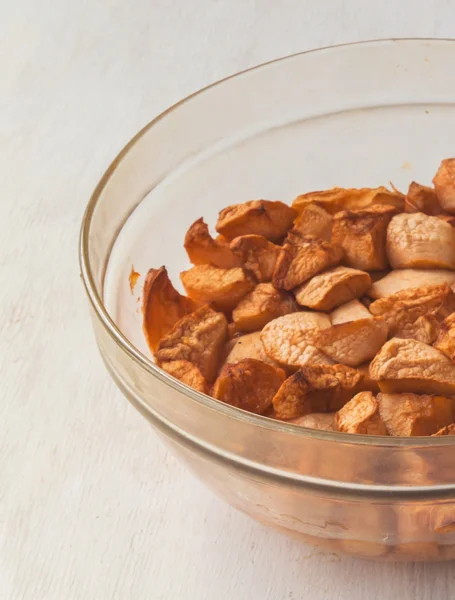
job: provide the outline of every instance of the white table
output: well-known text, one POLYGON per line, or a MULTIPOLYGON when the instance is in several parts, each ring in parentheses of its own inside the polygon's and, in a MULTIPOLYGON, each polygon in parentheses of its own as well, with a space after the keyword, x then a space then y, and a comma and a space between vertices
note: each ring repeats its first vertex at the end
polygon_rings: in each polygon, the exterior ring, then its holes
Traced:
POLYGON ((455 592, 454 565, 380 565, 322 553, 266 529, 217 500, 168 453, 145 420, 130 407, 111 382, 99 358, 91 331, 86 303, 78 275, 77 236, 83 210, 93 187, 112 158, 138 129, 173 102, 216 79, 274 57, 329 44, 377 37, 448 36, 455 34, 455 2, 451 0, 421 0, 369 2, 365 0, 192 0, 0 0, 0 228, 0 376, 0 600, 189 600, 388 599, 445 599, 455 592))

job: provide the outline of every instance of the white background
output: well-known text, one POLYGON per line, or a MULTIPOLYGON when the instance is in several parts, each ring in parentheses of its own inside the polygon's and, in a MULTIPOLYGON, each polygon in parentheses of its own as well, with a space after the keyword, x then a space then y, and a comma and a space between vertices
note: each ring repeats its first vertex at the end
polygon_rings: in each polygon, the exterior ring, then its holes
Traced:
POLYGON ((0 0, 0 600, 159 600, 404 599, 446 599, 455 593, 454 564, 418 565, 383 565, 326 554, 278 535, 221 503, 168 454, 146 421, 129 406, 111 382, 97 354, 77 267, 77 235, 84 207, 99 177, 120 148, 151 118, 182 97, 219 78, 274 57, 320 46, 371 38, 424 36, 455 37, 455 0, 278 0, 0 0))

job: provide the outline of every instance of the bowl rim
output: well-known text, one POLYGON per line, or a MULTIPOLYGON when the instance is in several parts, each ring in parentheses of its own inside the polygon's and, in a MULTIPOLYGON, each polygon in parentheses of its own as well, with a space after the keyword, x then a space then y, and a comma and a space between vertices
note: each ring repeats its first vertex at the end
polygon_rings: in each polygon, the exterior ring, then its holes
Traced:
MULTIPOLYGON (((82 220, 79 239, 79 261, 82 280, 91 305, 102 325, 117 346, 151 375, 175 390, 210 409, 215 410, 231 418, 273 431, 283 433, 287 432, 305 438, 312 438, 334 442, 374 446, 405 447, 455 445, 455 439, 451 436, 399 437, 358 435, 312 429, 286 422, 275 420, 231 406, 187 386, 164 371, 138 350, 119 329, 109 314, 97 289, 89 257, 90 235, 91 222, 101 194, 117 168, 135 144, 159 122, 188 101, 215 87, 219 86, 233 78, 245 76, 254 71, 291 59, 309 54, 337 51, 347 47, 379 46, 394 43, 415 44, 427 43, 429 44, 454 45, 455 38, 428 38, 407 37, 405 38, 382 38, 325 46, 287 55, 258 64, 218 80, 198 90, 178 101, 166 109, 145 125, 123 148, 114 159, 104 173, 94 190, 87 205, 82 220)), ((141 402, 142 411, 158 417, 146 402, 141 402)))

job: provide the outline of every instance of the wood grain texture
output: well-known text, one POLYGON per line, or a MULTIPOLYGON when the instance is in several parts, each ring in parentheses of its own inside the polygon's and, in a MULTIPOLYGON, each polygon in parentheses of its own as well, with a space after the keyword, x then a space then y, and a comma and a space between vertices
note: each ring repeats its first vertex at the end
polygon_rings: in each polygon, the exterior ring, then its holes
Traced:
POLYGON ((269 531, 215 499, 175 461, 149 426, 121 397, 105 371, 94 343, 77 265, 77 240, 80 221, 90 193, 112 158, 134 133, 160 111, 183 96, 223 76, 278 56, 314 47, 354 40, 393 36, 453 36, 455 4, 452 0, 386 0, 382 2, 291 0, 176 1, 160 0, 58 0, 0 0, 0 53, 3 71, 0 80, 0 362, 2 378, 0 401, 0 600, 167 600, 173 598, 181 600, 374 599, 400 598, 407 600, 450 597, 455 588, 454 565, 381 565, 325 554, 269 531))

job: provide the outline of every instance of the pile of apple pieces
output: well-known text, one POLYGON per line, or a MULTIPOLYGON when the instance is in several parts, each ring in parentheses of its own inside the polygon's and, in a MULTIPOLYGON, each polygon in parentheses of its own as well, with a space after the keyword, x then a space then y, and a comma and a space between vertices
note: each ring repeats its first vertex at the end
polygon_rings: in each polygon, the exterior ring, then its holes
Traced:
POLYGON ((455 159, 443 160, 430 188, 412 182, 406 195, 386 188, 334 189, 300 195, 290 206, 278 201, 255 200, 228 207, 220 212, 216 228, 219 235, 214 239, 201 217, 187 231, 184 244, 193 267, 180 275, 187 297, 175 291, 164 267, 148 271, 143 292, 143 327, 147 342, 159 366, 183 383, 230 405, 258 414, 308 427, 351 433, 402 436, 455 434, 455 295, 451 288, 455 281, 455 159))

